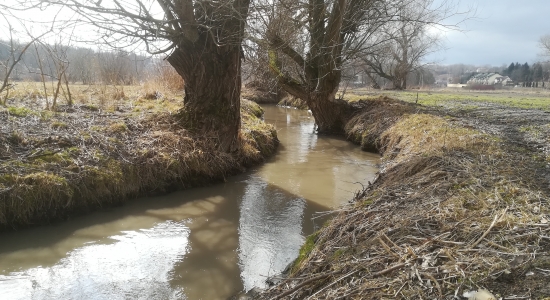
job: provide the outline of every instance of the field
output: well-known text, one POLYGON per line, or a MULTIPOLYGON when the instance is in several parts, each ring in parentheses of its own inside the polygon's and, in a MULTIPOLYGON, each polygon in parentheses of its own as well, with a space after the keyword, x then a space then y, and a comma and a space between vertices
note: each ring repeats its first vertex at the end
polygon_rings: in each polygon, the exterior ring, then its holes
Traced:
POLYGON ((550 90, 546 89, 516 88, 503 90, 487 91, 472 91, 464 89, 447 88, 443 89, 421 90, 394 91, 390 90, 385 91, 365 89, 349 89, 344 94, 344 99, 351 101, 355 101, 367 97, 376 97, 382 95, 402 100, 407 102, 416 103, 426 106, 453 107, 462 106, 471 106, 473 109, 481 103, 491 103, 518 108, 535 109, 540 109, 546 111, 550 111, 550 90))

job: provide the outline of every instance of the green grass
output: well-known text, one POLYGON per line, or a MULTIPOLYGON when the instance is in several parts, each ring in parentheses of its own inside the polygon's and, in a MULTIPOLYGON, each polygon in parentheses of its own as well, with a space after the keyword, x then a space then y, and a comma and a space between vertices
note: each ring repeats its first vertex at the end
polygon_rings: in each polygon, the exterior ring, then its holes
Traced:
POLYGON ((36 113, 34 111, 25 107, 9 107, 8 109, 8 113, 11 115, 18 117, 25 117, 31 114, 36 113))
POLYGON ((123 122, 117 122, 115 123, 111 123, 113 124, 109 125, 108 130, 113 133, 122 133, 127 131, 128 129, 127 125, 123 122))
POLYGON ((318 236, 318 232, 315 233, 307 237, 305 242, 300 249, 299 254, 299 255, 294 262, 291 269, 291 273, 293 273, 299 269, 302 263, 309 255, 313 250, 318 236))
POLYGON ((349 101, 357 101, 361 99, 371 98, 374 96, 383 95, 409 102, 416 102, 418 96, 418 103, 427 106, 442 106, 449 102, 459 102, 467 109, 473 109, 477 108, 476 103, 486 102, 521 108, 542 109, 540 110, 550 111, 550 94, 535 94, 531 92, 519 93, 508 91, 478 91, 461 91, 457 92, 447 91, 373 91, 357 89, 347 92, 343 98, 349 101))
POLYGON ((69 126, 65 123, 61 121, 56 120, 51 123, 51 127, 54 129, 63 129, 68 127, 69 126))

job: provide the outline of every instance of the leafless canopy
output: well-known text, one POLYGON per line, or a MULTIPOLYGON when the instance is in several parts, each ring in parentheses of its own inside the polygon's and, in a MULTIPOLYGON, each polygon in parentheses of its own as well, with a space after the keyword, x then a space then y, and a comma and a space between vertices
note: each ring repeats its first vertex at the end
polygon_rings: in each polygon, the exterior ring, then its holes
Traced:
POLYGON ((402 49, 415 48, 406 53, 408 65, 411 59, 416 63, 422 57, 434 50, 435 36, 426 34, 427 29, 436 27, 440 29, 457 30, 461 22, 473 15, 471 10, 461 12, 458 1, 450 0, 439 1, 429 0, 391 0, 387 1, 375 0, 326 1, 322 0, 295 1, 277 0, 272 6, 268 0, 262 5, 255 5, 256 14, 252 14, 251 26, 258 29, 251 35, 258 40, 263 32, 263 38, 276 50, 290 60, 287 64, 282 63, 279 75, 288 77, 285 83, 300 82, 305 86, 308 77, 323 80, 329 72, 341 69, 345 63, 369 53, 377 56, 372 65, 386 64, 388 58, 403 57, 402 49), (320 68, 325 70, 317 74, 320 68))
POLYGON ((539 45, 542 49, 544 53, 543 54, 544 56, 549 57, 550 57, 550 35, 545 35, 541 37, 539 41, 539 45))
POLYGON ((453 15, 447 6, 434 7, 434 0, 412 0, 407 6, 398 6, 394 19, 384 24, 373 34, 371 39, 361 49, 357 55, 364 64, 367 73, 374 74, 392 81, 395 88, 405 89, 407 85, 406 78, 409 73, 423 66, 422 60, 429 54, 440 49, 440 40, 439 27, 453 27, 457 25, 445 25, 443 21, 453 15))
POLYGON ((240 42, 247 13, 250 0, 227 0, 213 1, 179 0, 38 0, 20 1, 21 8, 35 8, 44 9, 51 6, 63 7, 71 10, 78 16, 75 22, 92 25, 98 34, 95 41, 118 47, 133 45, 139 41, 143 41, 150 53, 164 53, 181 44, 197 42, 203 33, 207 33, 213 42, 219 45, 240 42))
MULTIPOLYGON (((30 40, 24 43, 20 43, 14 35, 15 31, 14 27, 12 26, 12 22, 4 11, 0 9, 0 16, 5 22, 8 38, 6 41, 0 41, 0 47, 7 49, 7 57, 4 61, 0 61, 0 94, 5 91, 9 94, 9 90, 12 86, 10 82, 10 76, 24 56, 28 49, 41 38, 49 32, 46 32, 38 36, 33 36, 29 34, 30 40)), ((7 93, 3 100, 0 99, 0 105, 5 105, 8 96, 7 93)), ((2 9, 5 7, 0 4, 0 8, 2 9)))

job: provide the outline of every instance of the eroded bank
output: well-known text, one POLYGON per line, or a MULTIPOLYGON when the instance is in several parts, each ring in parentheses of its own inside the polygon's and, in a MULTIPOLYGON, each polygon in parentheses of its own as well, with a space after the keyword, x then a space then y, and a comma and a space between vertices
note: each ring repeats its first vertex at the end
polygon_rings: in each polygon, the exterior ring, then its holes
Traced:
POLYGON ((162 101, 151 101, 151 107, 159 106, 162 112, 150 113, 135 112, 130 103, 113 111, 105 111, 85 105, 77 105, 61 108, 55 113, 39 109, 35 110, 22 106, 16 111, 12 108, 0 110, 0 157, 2 161, 0 177, 0 232, 46 224, 106 207, 115 206, 142 195, 160 194, 175 190, 205 185, 221 181, 231 175, 244 172, 247 168, 264 160, 275 152, 278 142, 275 129, 261 120, 262 110, 257 104, 246 100, 242 102, 242 129, 239 142, 239 151, 230 154, 218 151, 215 141, 202 134, 193 134, 180 125, 177 114, 167 110, 162 101))

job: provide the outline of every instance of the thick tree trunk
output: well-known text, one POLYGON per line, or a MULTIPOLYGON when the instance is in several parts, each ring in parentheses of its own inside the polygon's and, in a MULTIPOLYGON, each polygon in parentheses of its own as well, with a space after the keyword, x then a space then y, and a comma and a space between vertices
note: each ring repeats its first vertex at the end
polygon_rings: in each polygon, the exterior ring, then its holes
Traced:
POLYGON ((402 82, 399 78, 395 78, 393 81, 393 89, 398 90, 403 90, 404 88, 402 86, 402 82))
MULTIPOLYGON (((344 133, 344 127, 349 118, 351 112, 349 104, 346 101, 335 98, 339 86, 341 75, 338 71, 329 70, 324 72, 325 76, 321 80, 315 71, 313 74, 308 74, 307 84, 301 84, 281 72, 279 68, 275 52, 271 52, 270 68, 277 76, 279 85, 288 93, 305 101, 312 113, 318 127, 318 132, 322 134, 340 134, 344 133)), ((312 70, 317 68, 311 66, 312 70)))
POLYGON ((334 94, 318 93, 313 92, 307 102, 308 106, 312 112, 314 118, 318 127, 318 132, 322 134, 340 134, 344 133, 344 127, 350 116, 350 109, 347 102, 339 99, 335 99, 334 94))
POLYGON ((188 129, 214 139, 218 146, 219 150, 226 152, 234 152, 238 146, 237 142, 240 125, 241 62, 241 52, 240 45, 233 45, 221 47, 207 43, 202 47, 197 47, 197 42, 194 47, 178 48, 168 57, 168 61, 183 78, 185 82, 185 90, 184 107, 181 112, 182 121, 188 129))
POLYGON ((345 125, 349 119, 350 113, 350 107, 346 100, 336 99, 336 95, 338 91, 341 79, 341 71, 337 69, 338 65, 330 65, 335 62, 330 60, 334 56, 327 55, 322 65, 315 77, 309 78, 309 93, 306 101, 315 119, 318 128, 318 132, 322 134, 343 134, 345 125))

